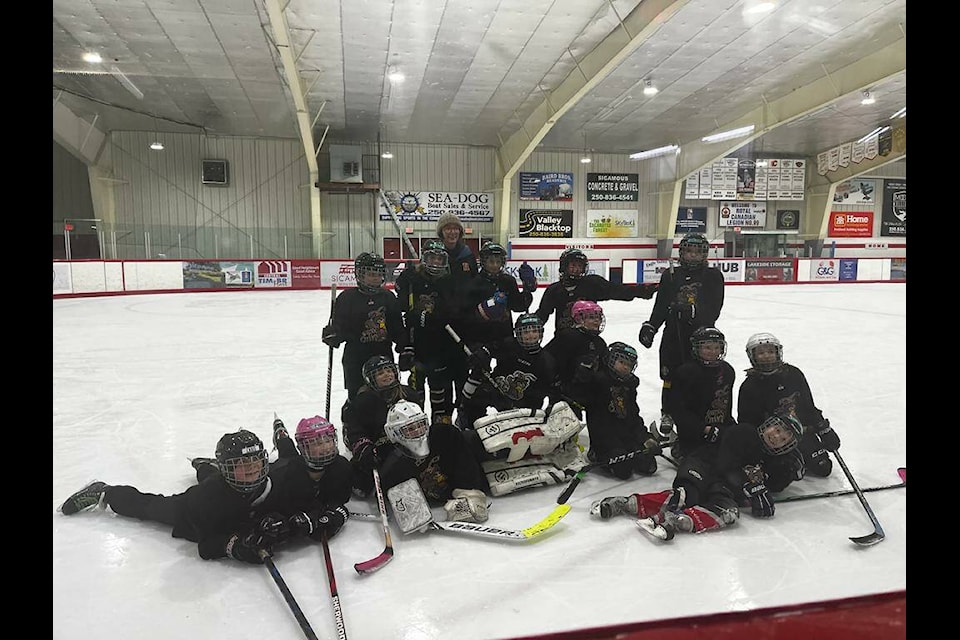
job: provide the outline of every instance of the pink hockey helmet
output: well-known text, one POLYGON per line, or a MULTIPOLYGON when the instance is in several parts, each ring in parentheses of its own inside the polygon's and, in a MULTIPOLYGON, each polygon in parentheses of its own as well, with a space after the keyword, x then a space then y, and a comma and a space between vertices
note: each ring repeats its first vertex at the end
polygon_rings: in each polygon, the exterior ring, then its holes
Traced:
POLYGON ((335 427, 326 419, 318 415, 301 419, 296 430, 295 437, 299 451, 310 469, 317 471, 321 470, 333 461, 338 454, 338 448, 335 427))

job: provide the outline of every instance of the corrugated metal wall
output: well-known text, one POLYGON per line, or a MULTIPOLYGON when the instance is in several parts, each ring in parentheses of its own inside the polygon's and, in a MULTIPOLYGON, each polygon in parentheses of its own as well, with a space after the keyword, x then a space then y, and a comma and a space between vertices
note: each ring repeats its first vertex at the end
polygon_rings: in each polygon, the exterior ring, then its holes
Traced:
POLYGON ((62 223, 66 219, 95 218, 87 168, 83 162, 71 154, 54 140, 52 158, 52 201, 54 233, 60 233, 63 229, 62 223))

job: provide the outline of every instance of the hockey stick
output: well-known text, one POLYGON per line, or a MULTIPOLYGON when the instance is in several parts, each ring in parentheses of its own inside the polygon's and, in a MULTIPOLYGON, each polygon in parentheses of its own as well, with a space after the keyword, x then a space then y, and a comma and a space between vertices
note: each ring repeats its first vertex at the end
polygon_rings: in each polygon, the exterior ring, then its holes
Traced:
POLYGON ((310 625, 295 599, 279 572, 268 552, 263 549, 259 549, 258 552, 261 559, 267 568, 282 594, 286 602, 293 613, 305 636, 309 640, 318 640, 317 636, 310 625))
MULTIPOLYGON (((472 356, 472 352, 466 344, 462 340, 450 324, 446 324, 444 327, 453 340, 460 346, 468 358, 472 356)), ((497 384, 488 370, 484 368, 481 368, 482 373, 489 383, 498 391, 502 394, 506 395, 501 388, 497 384)))
MULTIPOLYGON (((329 421, 330 417, 330 409, 332 382, 332 376, 334 360, 334 348, 328 345, 328 365, 326 385, 325 416, 329 421)), ((337 286, 335 282, 331 286, 331 296, 330 323, 332 323, 334 315, 334 309, 336 301, 336 290, 337 286)))
POLYGON ((613 465, 633 458, 639 455, 647 454, 658 455, 662 452, 659 446, 652 438, 645 442, 646 446, 642 449, 633 451, 613 457, 606 461, 587 464, 577 472, 573 478, 557 499, 557 504, 562 505, 566 503, 587 472, 600 467, 613 465))
POLYGON ((374 467, 373 472, 374 482, 380 516, 382 523, 385 540, 385 547, 382 553, 371 559, 354 565, 355 570, 361 575, 371 573, 383 567, 393 558, 394 552, 391 534, 389 527, 382 489, 378 470, 374 467))
MULTIPOLYGON (((540 521, 533 525, 524 529, 518 530, 503 529, 480 524, 461 522, 439 523, 430 519, 426 526, 432 530, 448 531, 471 536, 510 541, 525 541, 537 537, 552 527, 564 517, 571 509, 570 505, 563 504, 555 507, 553 511, 540 521)), ((356 512, 350 512, 350 517, 360 519, 373 521, 379 518, 376 514, 356 512)))
MULTIPOLYGON (((777 504, 788 502, 793 502, 814 499, 848 495, 856 493, 854 489, 844 489, 835 491, 819 493, 787 496, 775 499, 777 504)), ((863 493, 893 489, 906 488, 906 467, 899 467, 898 473, 903 481, 900 483, 870 487, 860 489, 863 493)))
POLYGON ((863 546, 868 546, 879 543, 885 538, 885 534, 873 511, 867 502, 862 491, 859 487, 843 459, 837 451, 833 451, 832 453, 840 465, 845 475, 852 486, 860 502, 874 526, 874 531, 864 536, 850 538, 855 544, 863 546))
POLYGON ((347 638, 334 572, 332 561, 328 544, 327 534, 324 530, 321 535, 321 538, 325 561, 329 590, 331 594, 333 608, 337 632, 339 640, 346 640, 347 638))

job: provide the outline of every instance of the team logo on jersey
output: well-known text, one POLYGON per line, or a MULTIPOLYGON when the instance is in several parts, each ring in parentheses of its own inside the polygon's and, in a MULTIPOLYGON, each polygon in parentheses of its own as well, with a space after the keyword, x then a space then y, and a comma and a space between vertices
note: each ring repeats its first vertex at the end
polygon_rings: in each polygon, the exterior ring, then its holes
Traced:
POLYGON ((608 405, 608 411, 618 418, 622 418, 626 417, 626 407, 625 390, 623 387, 615 386, 611 388, 611 399, 608 405))
POLYGON ((495 378, 495 382, 498 389, 509 398, 513 400, 521 400, 524 396, 526 390, 532 383, 536 381, 536 376, 527 372, 515 371, 505 376, 499 376, 495 378))

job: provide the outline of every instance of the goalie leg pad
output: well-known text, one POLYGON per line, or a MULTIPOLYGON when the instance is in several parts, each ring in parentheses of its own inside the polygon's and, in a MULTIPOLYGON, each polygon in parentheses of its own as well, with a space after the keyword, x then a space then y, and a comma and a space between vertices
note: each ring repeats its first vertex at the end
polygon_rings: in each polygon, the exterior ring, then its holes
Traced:
POLYGON ((566 402, 561 401, 551 406, 546 413, 542 410, 518 409, 500 412, 477 420, 473 425, 480 435, 485 449, 491 454, 508 448, 507 462, 516 462, 528 454, 543 455, 553 452, 558 446, 574 437, 583 429, 584 425, 566 402))
POLYGON ((523 489, 534 487, 565 483, 571 475, 577 472, 587 464, 585 455, 572 443, 552 453, 538 458, 530 458, 513 463, 498 460, 481 462, 492 495, 501 496, 523 489))
POLYGON ((422 489, 416 479, 411 478, 388 489, 387 497, 393 511, 395 519, 403 534, 426 531, 433 520, 432 513, 422 489))

